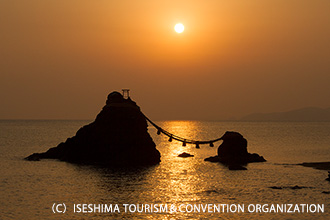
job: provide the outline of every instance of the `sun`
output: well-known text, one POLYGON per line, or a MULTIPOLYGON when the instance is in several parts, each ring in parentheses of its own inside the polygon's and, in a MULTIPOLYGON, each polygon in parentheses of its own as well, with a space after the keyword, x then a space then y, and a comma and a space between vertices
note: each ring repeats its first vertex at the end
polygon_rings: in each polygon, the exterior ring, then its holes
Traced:
POLYGON ((178 23, 174 26, 174 30, 178 33, 182 33, 184 30, 184 25, 182 23, 178 23))

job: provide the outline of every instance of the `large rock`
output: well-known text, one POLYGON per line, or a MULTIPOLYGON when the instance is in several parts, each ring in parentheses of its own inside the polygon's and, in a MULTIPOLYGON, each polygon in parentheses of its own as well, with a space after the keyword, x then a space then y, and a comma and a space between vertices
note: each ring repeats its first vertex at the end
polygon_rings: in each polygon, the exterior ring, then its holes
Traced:
POLYGON ((97 116, 94 122, 79 129, 74 137, 68 138, 64 143, 60 143, 57 147, 51 148, 46 152, 33 154, 26 158, 28 160, 37 160, 45 158, 57 159, 75 163, 111 165, 152 165, 160 162, 160 154, 147 130, 147 122, 139 107, 129 98, 125 100, 119 92, 113 92, 108 95, 106 103, 102 110, 97 116))
POLYGON ((248 153, 247 148, 247 141, 240 133, 231 131, 227 131, 221 138, 224 142, 219 146, 218 151, 218 155, 213 157, 206 158, 205 161, 216 162, 220 162, 231 166, 236 165, 241 165, 253 162, 265 162, 266 160, 261 156, 255 153, 254 154, 248 153))

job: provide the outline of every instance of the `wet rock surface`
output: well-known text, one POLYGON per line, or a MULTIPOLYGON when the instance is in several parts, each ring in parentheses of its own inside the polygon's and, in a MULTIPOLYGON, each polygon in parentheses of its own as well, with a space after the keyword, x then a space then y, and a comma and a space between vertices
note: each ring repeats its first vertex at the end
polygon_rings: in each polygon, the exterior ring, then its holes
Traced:
POLYGON ((218 155, 211 157, 205 159, 205 161, 214 162, 220 162, 227 165, 234 170, 234 168, 240 168, 242 171, 244 167, 240 166, 250 163, 255 162, 265 162, 266 160, 261 156, 255 153, 252 154, 247 151, 247 141, 240 133, 231 131, 227 131, 221 138, 223 140, 222 144, 218 147, 218 155))
POLYGON ((125 100, 119 92, 113 92, 108 95, 106 104, 96 118, 94 122, 84 126, 77 131, 76 135, 43 153, 35 153, 24 159, 36 161, 46 158, 53 159, 57 159, 68 162, 90 164, 113 165, 151 165, 159 163, 161 156, 147 129, 147 122, 139 107, 129 98, 125 100))

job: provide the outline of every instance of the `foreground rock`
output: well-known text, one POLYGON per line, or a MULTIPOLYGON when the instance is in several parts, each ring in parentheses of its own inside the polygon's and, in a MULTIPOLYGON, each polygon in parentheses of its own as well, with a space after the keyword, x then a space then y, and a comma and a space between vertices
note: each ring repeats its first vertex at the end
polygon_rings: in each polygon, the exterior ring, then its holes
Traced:
POLYGON ((224 164, 229 165, 230 168, 234 170, 234 168, 238 169, 238 168, 242 169, 244 168, 238 165, 242 165, 253 162, 265 162, 266 160, 261 156, 255 153, 252 154, 247 152, 247 141, 241 134, 237 132, 227 131, 221 138, 224 142, 219 146, 218 151, 218 155, 213 157, 206 158, 205 161, 216 162, 220 162, 224 164))
POLYGON ((76 163, 110 165, 152 165, 160 162, 160 154, 147 130, 147 122, 139 107, 129 98, 125 100, 119 92, 113 92, 108 95, 106 103, 102 110, 97 116, 94 122, 79 129, 74 137, 68 138, 64 143, 60 143, 57 147, 51 148, 46 152, 42 153, 36 153, 29 156, 25 159, 34 161, 46 158, 55 159, 76 163))

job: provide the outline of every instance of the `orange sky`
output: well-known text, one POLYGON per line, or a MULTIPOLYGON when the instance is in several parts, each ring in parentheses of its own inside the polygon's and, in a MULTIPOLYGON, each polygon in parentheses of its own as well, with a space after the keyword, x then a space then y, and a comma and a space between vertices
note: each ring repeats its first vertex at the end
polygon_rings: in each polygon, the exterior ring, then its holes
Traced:
POLYGON ((79 0, 1 0, 0 5, 0 119, 93 119, 104 104, 108 93, 123 88, 130 88, 132 98, 137 101, 143 111, 153 119, 205 119, 214 120, 235 118, 254 112, 264 112, 285 111, 308 106, 329 107, 330 87, 330 0, 287 0, 267 1, 261 0, 239 1, 210 0, 204 1, 183 0, 167 1, 141 0, 137 1, 79 0), (179 22, 185 24, 185 31, 181 34, 174 33, 173 26, 179 22))

